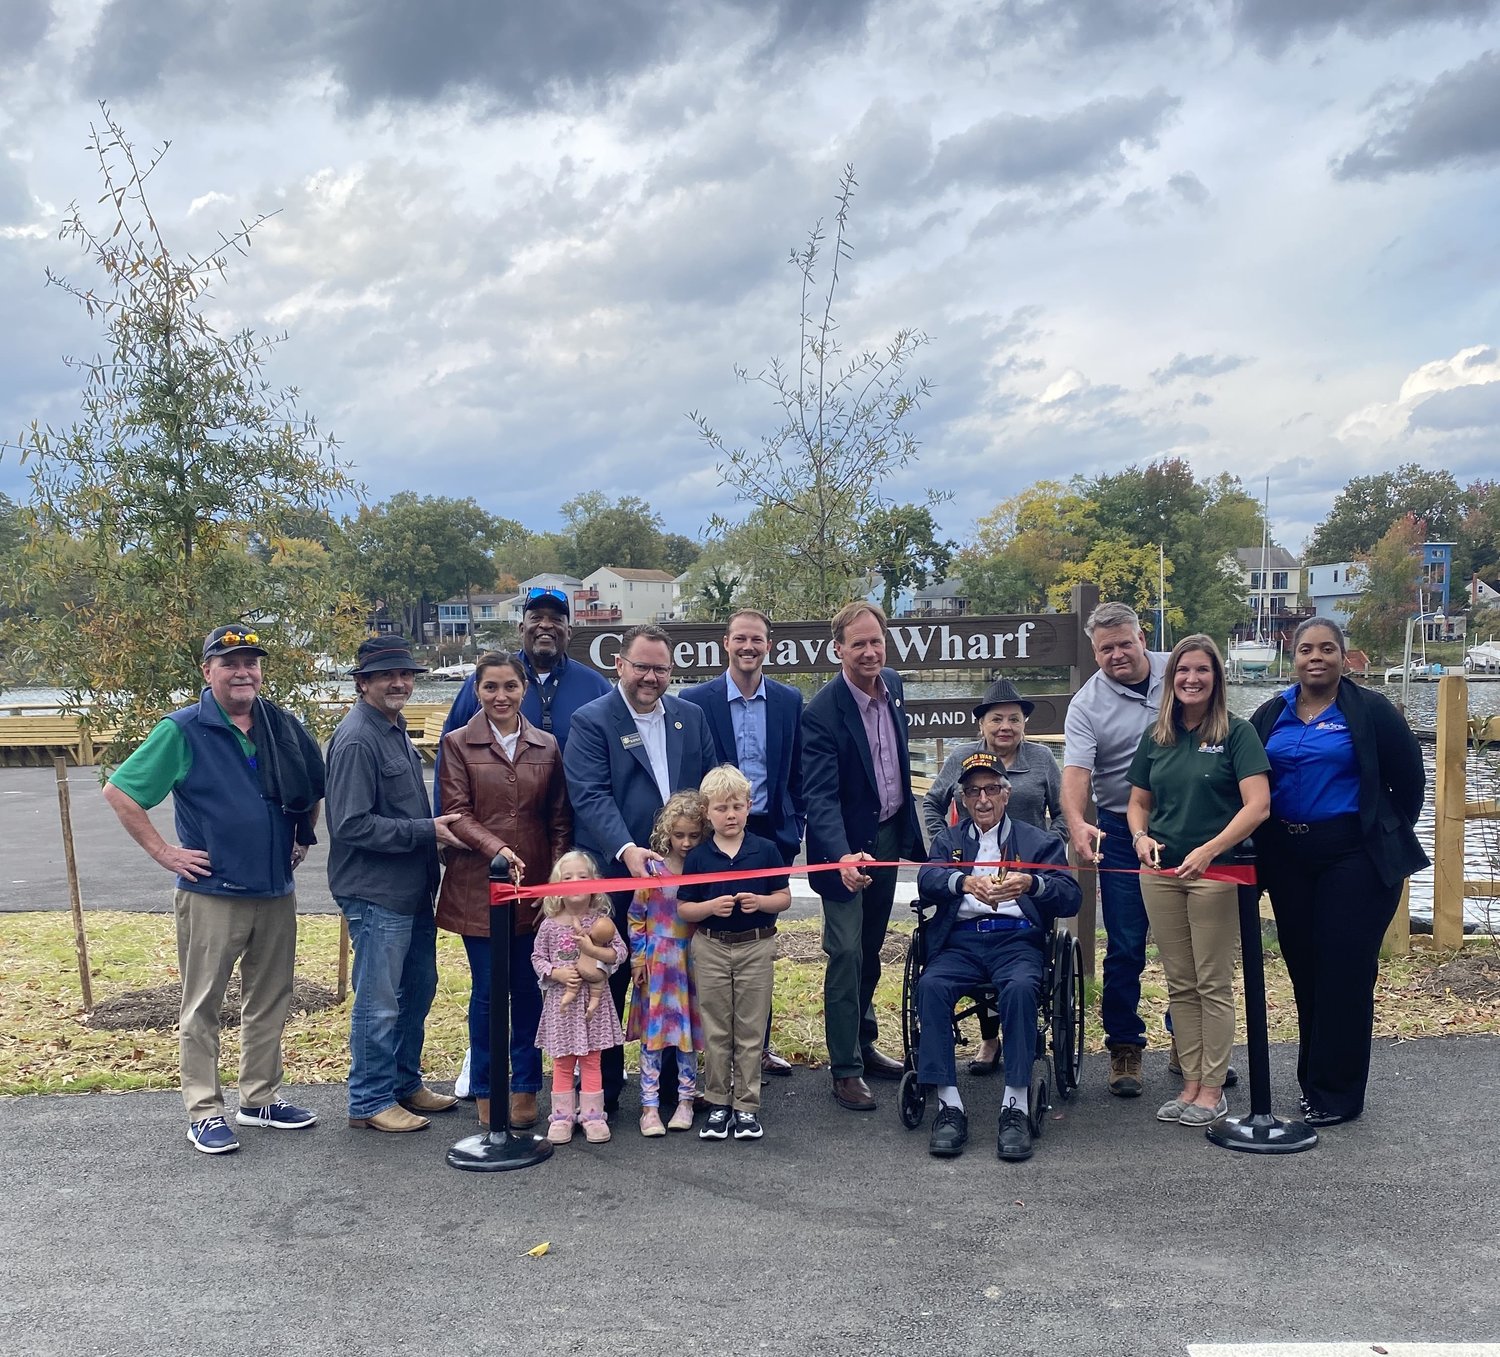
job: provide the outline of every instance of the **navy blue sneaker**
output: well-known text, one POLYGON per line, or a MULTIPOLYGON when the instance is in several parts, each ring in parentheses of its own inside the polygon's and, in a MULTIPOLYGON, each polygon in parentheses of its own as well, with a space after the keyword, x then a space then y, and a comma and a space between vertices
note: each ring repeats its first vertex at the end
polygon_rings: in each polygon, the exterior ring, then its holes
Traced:
POLYGON ((279 1129, 301 1129, 313 1126, 318 1118, 310 1111, 282 1101, 277 1101, 258 1108, 241 1105, 236 1113, 236 1123, 243 1126, 264 1127, 279 1129))
POLYGON ((217 1155, 234 1152, 240 1148, 238 1140, 228 1126, 223 1116, 217 1115, 190 1123, 188 1131, 188 1138, 200 1152, 217 1155))
POLYGON ((699 1135, 700 1139, 723 1140, 728 1138, 732 1112, 728 1106, 713 1106, 710 1111, 705 1124, 700 1128, 699 1135))
POLYGON ((733 1135, 736 1140, 747 1139, 758 1139, 762 1137, 763 1130, 756 1114, 750 1111, 737 1111, 734 1115, 733 1135))

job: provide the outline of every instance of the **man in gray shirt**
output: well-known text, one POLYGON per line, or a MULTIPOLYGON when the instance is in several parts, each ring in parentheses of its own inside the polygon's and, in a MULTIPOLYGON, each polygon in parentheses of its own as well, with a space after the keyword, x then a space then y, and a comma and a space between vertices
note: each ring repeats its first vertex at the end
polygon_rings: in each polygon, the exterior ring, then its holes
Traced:
POLYGON ((363 641, 352 672, 359 697, 329 742, 326 804, 330 837, 329 889, 347 920, 354 951, 354 999, 350 1025, 349 1125, 392 1133, 419 1130, 430 1125, 426 1114, 449 1110, 458 1100, 425 1088, 420 1075, 426 1018, 437 988, 435 902, 440 873, 438 844, 462 846, 447 826, 457 815, 432 817, 421 761, 409 737, 402 714, 419 668, 402 636, 388 635, 363 641))

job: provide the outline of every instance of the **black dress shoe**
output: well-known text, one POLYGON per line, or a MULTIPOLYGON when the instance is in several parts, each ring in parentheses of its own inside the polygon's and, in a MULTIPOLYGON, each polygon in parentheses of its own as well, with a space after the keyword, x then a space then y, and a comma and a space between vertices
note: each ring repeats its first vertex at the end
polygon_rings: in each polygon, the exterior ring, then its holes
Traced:
POLYGON ((778 1076, 782 1077, 791 1076, 793 1069, 792 1064, 773 1049, 768 1047, 763 1050, 761 1061, 762 1076, 778 1076))
POLYGON ((1345 1114, 1326 1111, 1310 1106, 1306 1106, 1303 1119, 1307 1125, 1315 1127, 1323 1127, 1341 1124, 1356 1120, 1359 1114, 1345 1114))
POLYGON ((1033 1152, 1033 1143, 1028 1115, 1015 1106, 1011 1105, 1002 1109, 999 1120, 999 1133, 997 1147, 998 1159, 1014 1162, 1023 1161, 1030 1158, 1033 1152))
POLYGON ((972 1076, 986 1076, 994 1074, 1000 1065, 1000 1057, 997 1053, 995 1058, 989 1060, 975 1059, 969 1061, 967 1067, 968 1073, 972 1076))
POLYGON ((1239 1083, 1239 1075, 1232 1065, 1227 1067, 1225 1076, 1222 1087, 1227 1089, 1237 1087, 1239 1083))
POLYGON ((906 1071, 903 1063, 886 1055, 873 1046, 865 1046, 860 1049, 865 1077, 888 1080, 899 1080, 906 1071))
POLYGON ((967 1117, 962 1110, 940 1103, 930 1136, 928 1153, 937 1157, 956 1157, 961 1153, 968 1139, 968 1128, 967 1117))
POLYGON ((833 1092, 836 1102, 845 1109, 856 1111, 873 1111, 876 1107, 876 1102, 864 1079, 857 1076, 833 1079, 833 1092))

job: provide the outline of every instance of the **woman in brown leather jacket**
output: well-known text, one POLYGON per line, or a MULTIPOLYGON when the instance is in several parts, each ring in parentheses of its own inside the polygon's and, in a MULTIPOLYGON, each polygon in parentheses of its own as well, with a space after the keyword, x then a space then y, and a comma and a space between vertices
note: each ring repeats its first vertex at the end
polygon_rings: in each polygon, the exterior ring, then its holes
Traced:
MULTIPOLYGON (((437 925, 462 936, 471 969, 472 985, 468 1015, 471 1052, 470 1080, 481 1122, 489 1123, 490 1072, 489 1021, 490 988, 489 865, 500 854, 518 867, 523 884, 545 884, 556 860, 571 847, 572 817, 560 752, 554 737, 528 722, 519 712, 528 677, 518 658, 494 651, 478 659, 475 678, 480 710, 468 723, 444 736, 439 788, 444 812, 460 816, 448 827, 467 847, 449 850, 437 907, 437 925)), ((534 1046, 542 999, 530 956, 539 919, 538 900, 518 902, 514 910, 510 957, 511 1029, 511 1127, 522 1128, 535 1124, 542 1076, 540 1051, 534 1046)))

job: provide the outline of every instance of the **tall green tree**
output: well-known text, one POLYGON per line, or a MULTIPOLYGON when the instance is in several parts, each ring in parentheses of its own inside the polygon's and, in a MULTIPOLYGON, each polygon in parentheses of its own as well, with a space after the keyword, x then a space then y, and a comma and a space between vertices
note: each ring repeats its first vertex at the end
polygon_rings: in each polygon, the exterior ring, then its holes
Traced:
POLYGON ((82 381, 79 420, 64 429, 33 423, 14 446, 30 478, 24 570, 8 584, 12 604, 27 613, 20 638, 75 711, 92 703, 94 724, 138 736, 197 682, 202 637, 216 624, 243 619, 263 633, 274 658, 267 664, 269 692, 316 720, 316 652, 349 653, 359 630, 359 611, 335 588, 331 572, 311 568, 279 528, 292 513, 323 510, 359 488, 293 390, 276 388, 265 376, 268 353, 277 341, 246 330, 222 334, 209 319, 209 286, 224 279, 231 256, 248 250, 260 216, 200 254, 180 250, 168 241, 145 189, 168 146, 141 161, 118 123, 101 104, 102 122, 90 129, 102 185, 103 222, 93 223, 75 203, 62 224, 61 237, 79 246, 99 277, 90 285, 48 272, 48 282, 74 298, 103 328, 102 349, 91 359, 65 360, 82 381), (54 607, 35 606, 73 589, 82 552, 91 587, 87 597, 54 607), (261 556, 252 546, 278 536, 283 549, 261 556))
POLYGON ((982 613, 1037 612, 1047 605, 1049 592, 1068 563, 1079 561, 1086 555, 1094 528, 1091 505, 1075 491, 1055 481, 1043 480, 1021 490, 978 519, 968 544, 956 555, 954 564, 973 611, 982 613))
POLYGON ((1403 651, 1407 622, 1418 613, 1418 582, 1420 574, 1420 550, 1425 538, 1420 520, 1408 514, 1391 525, 1369 552, 1359 558, 1366 588, 1350 617, 1350 636, 1356 644, 1373 655, 1387 660, 1403 651))
POLYGON ((936 525, 929 507, 913 504, 876 508, 864 521, 861 538, 870 569, 883 583, 883 607, 888 616, 892 613, 897 595, 908 586, 923 588, 931 582, 944 580, 957 544, 950 540, 938 538, 936 525))
MULTIPOLYGON (((789 365, 774 357, 758 374, 737 366, 738 380, 766 387, 779 414, 777 426, 753 448, 730 446, 701 413, 689 414, 703 440, 716 453, 718 474, 740 503, 753 506, 739 524, 716 515, 713 531, 729 542, 747 570, 746 601, 777 616, 826 616, 851 597, 865 593, 866 558, 861 525, 883 504, 881 486, 915 459, 919 445, 908 423, 932 388, 925 378, 911 376, 907 370, 927 338, 919 329, 901 328, 883 348, 844 353, 834 312, 843 262, 852 256, 848 219, 857 183, 850 165, 840 178, 832 240, 818 221, 804 246, 792 250, 789 261, 800 277, 798 358, 789 365)), ((930 505, 944 497, 934 492, 925 501, 930 505)))
POLYGON ((661 518, 647 502, 635 496, 610 498, 597 490, 579 493, 560 507, 565 523, 563 561, 568 571, 582 578, 601 566, 647 569, 664 569, 668 554, 661 518))
POLYGON ((513 522, 494 518, 474 500, 418 495, 408 490, 374 506, 364 506, 343 526, 342 567, 360 595, 371 603, 383 603, 393 613, 399 613, 408 636, 420 639, 426 604, 490 589, 496 580, 496 567, 492 554, 494 541, 512 536, 513 522))
POLYGON ((1406 462, 1394 470, 1352 478, 1336 496, 1327 517, 1315 529, 1304 554, 1309 563, 1351 562, 1369 553, 1397 521, 1410 516, 1426 524, 1427 540, 1455 542, 1459 533, 1464 505, 1461 490, 1451 473, 1406 462))

